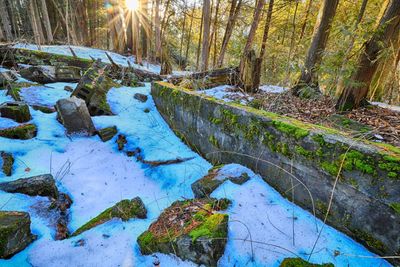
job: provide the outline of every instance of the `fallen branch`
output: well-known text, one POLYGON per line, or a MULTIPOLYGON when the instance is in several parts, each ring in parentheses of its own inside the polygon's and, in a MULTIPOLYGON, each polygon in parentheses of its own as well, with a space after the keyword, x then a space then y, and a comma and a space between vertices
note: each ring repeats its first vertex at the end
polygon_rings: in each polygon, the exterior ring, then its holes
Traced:
POLYGON ((182 158, 178 157, 178 158, 172 160, 160 161, 154 161, 140 160, 140 159, 138 160, 144 164, 150 165, 153 167, 155 167, 163 165, 169 165, 182 163, 190 160, 194 159, 194 157, 186 158, 182 158))

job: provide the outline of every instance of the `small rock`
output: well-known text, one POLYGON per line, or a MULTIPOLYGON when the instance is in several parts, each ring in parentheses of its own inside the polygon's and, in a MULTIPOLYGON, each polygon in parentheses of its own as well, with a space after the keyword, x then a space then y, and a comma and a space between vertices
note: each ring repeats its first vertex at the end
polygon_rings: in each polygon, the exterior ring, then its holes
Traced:
POLYGON ((32 105, 31 107, 35 110, 37 110, 47 114, 50 114, 56 112, 56 109, 53 107, 48 106, 36 105, 32 105))
POLYGON ((2 167, 3 173, 7 176, 11 176, 12 174, 12 169, 14 161, 14 158, 12 154, 4 152, 1 152, 2 163, 2 167))
POLYGON ((75 90, 73 88, 69 86, 65 86, 64 89, 64 90, 68 92, 72 92, 75 90))
POLYGON ((116 142, 117 142, 118 146, 118 150, 121 151, 122 151, 127 143, 126 137, 124 135, 120 134, 119 136, 118 134, 118 138, 116 142))
POLYGON ((131 151, 127 151, 126 153, 128 157, 133 157, 139 155, 140 155, 141 151, 141 149, 139 148, 134 149, 136 150, 131 151))
POLYGON ((226 181, 229 180, 234 183, 240 185, 246 182, 250 178, 246 172, 238 173, 238 175, 230 175, 224 173, 224 167, 219 167, 221 168, 211 169, 207 175, 193 183, 191 186, 192 189, 196 198, 208 197, 213 191, 226 181))
POLYGON ((335 266, 331 263, 327 264, 316 264, 310 263, 300 258, 285 258, 280 265, 280 267, 300 267, 298 266, 305 267, 333 267, 335 266))
POLYGON ((98 131, 98 135, 103 142, 106 142, 112 139, 117 133, 117 127, 115 126, 110 127, 104 128, 98 131))
POLYGON ((74 247, 83 247, 86 243, 85 239, 80 239, 74 243, 74 247))
POLYGON ((134 96, 135 99, 139 101, 144 103, 145 102, 148 100, 148 96, 140 93, 136 93, 134 96))
POLYGON ((91 220, 82 226, 73 233, 72 236, 76 236, 82 233, 106 222, 114 218, 119 218, 125 221, 130 220, 128 219, 134 218, 145 219, 147 216, 147 211, 142 201, 139 197, 137 197, 131 200, 123 200, 114 205, 114 206, 107 209, 91 220))
POLYGON ((41 196, 50 197, 56 199, 58 198, 58 190, 55 184, 55 180, 51 174, 47 174, 43 175, 35 176, 27 178, 23 178, 13 181, 0 183, 0 190, 11 193, 20 193, 32 196, 41 196))
POLYGON ((0 234, 1 238, 0 245, 0 258, 5 259, 9 258, 15 254, 23 250, 32 242, 36 239, 36 236, 31 233, 30 226, 31 222, 29 213, 24 212, 4 211, 0 211, 0 234))
POLYGON ((0 137, 2 137, 12 139, 18 139, 25 140, 34 138, 37 134, 37 130, 36 125, 32 124, 25 124, 9 128, 1 129, 0 132, 0 137))
POLYGON ((68 238, 69 234, 68 235, 68 230, 67 223, 64 217, 60 217, 57 222, 56 233, 55 239, 58 240, 63 240, 67 238, 68 238))
POLYGON ((29 122, 27 121, 31 120, 31 116, 28 105, 22 102, 6 102, 0 105, 0 116, 2 117, 11 119, 19 123, 29 122))
POLYGON ((90 136, 94 134, 96 130, 92 120, 85 102, 78 98, 73 96, 72 98, 58 100, 56 104, 56 109, 58 113, 57 119, 64 125, 66 129, 68 134, 80 134, 90 136))

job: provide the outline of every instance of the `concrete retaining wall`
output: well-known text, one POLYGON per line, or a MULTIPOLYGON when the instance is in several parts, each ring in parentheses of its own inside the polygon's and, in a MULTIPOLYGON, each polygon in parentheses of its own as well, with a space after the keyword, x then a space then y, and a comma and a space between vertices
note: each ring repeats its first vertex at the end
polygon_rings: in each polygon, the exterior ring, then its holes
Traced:
POLYGON ((328 220, 329 224, 355 238, 380 255, 399 255, 400 251, 400 149, 391 146, 352 139, 335 130, 311 124, 306 124, 296 120, 233 103, 227 103, 199 93, 176 87, 166 82, 159 82, 152 85, 152 95, 159 111, 174 131, 191 147, 213 163, 239 163, 252 169, 261 175, 265 181, 291 200, 293 187, 295 194, 294 202, 312 212, 321 218, 325 215, 333 186, 337 175, 341 169, 334 196, 332 208, 328 220))

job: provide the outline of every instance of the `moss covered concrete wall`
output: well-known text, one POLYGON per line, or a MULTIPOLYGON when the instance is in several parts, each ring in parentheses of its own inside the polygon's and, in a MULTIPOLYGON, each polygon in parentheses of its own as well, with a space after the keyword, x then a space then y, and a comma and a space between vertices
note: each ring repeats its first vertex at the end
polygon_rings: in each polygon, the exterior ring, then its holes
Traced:
POLYGON ((381 255, 400 255, 400 150, 392 146, 353 139, 338 131, 316 125, 303 123, 297 120, 233 103, 229 103, 172 85, 165 82, 159 82, 152 85, 152 94, 159 111, 178 136, 195 150, 214 163, 239 163, 252 169, 261 175, 265 181, 291 200, 293 187, 295 195, 294 202, 322 218, 326 213, 329 200, 336 177, 339 177, 334 196, 328 223, 353 237, 381 255))

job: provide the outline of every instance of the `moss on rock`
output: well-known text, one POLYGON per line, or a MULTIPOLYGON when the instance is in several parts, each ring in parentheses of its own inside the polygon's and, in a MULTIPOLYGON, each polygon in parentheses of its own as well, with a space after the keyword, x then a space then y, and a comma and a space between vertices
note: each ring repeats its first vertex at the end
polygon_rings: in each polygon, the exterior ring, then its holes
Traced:
POLYGON ((300 258, 285 258, 280 265, 280 267, 334 267, 334 264, 330 263, 320 264, 314 264, 304 260, 300 258))
POLYGON ((1 152, 2 164, 2 169, 3 173, 7 176, 11 176, 12 174, 12 170, 14 162, 14 158, 12 154, 4 152, 1 152))
POLYGON ((35 137, 36 137, 37 131, 36 125, 32 124, 25 124, 18 126, 9 128, 1 129, 0 132, 0 137, 2 137, 10 139, 19 139, 24 140, 31 139, 35 137))
POLYGON ((123 200, 114 205, 114 206, 107 209, 75 231, 71 236, 76 236, 84 232, 115 218, 119 218, 125 221, 134 218, 145 219, 147 216, 147 212, 142 201, 139 197, 137 197, 131 200, 123 200))

